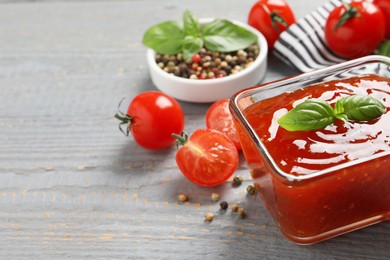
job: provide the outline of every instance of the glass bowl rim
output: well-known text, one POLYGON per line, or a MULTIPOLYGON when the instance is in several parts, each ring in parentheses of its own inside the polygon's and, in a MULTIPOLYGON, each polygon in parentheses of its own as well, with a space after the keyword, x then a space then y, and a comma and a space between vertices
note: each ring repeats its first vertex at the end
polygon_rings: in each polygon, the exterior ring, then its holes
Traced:
MULTIPOLYGON (((275 173, 289 181, 298 181, 310 179, 346 168, 382 157, 390 155, 390 150, 385 151, 362 158, 343 163, 321 170, 316 171, 312 173, 303 175, 295 175, 282 171, 275 162, 265 146, 249 123, 244 116, 238 105, 239 100, 252 95, 261 91, 265 91, 303 80, 321 76, 326 73, 343 71, 371 63, 388 63, 388 70, 390 70, 390 57, 378 55, 370 55, 363 57, 348 61, 327 67, 286 78, 269 82, 245 89, 238 92, 230 98, 230 108, 234 114, 238 117, 238 120, 249 134, 256 145, 256 147, 263 156, 263 157, 275 173)), ((322 83, 320 81, 316 83, 322 83)))

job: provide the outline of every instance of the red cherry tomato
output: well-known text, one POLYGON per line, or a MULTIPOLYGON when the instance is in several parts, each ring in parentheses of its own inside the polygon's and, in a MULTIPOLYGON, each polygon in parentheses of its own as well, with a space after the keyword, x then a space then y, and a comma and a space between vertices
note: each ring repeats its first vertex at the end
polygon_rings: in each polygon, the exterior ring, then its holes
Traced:
POLYGON ((182 133, 184 126, 184 114, 180 105, 175 99, 163 93, 155 91, 148 91, 139 94, 133 99, 128 107, 127 114, 124 114, 120 111, 114 116, 120 120, 121 120, 120 127, 121 131, 128 135, 130 132, 137 143, 141 146, 148 149, 154 150, 166 148, 172 145, 176 139, 171 135, 174 133, 182 133), (124 132, 121 127, 124 123, 128 126, 124 132))
POLYGON ((219 131, 225 134, 236 146, 237 150, 241 150, 241 146, 237 130, 236 130, 232 116, 229 109, 229 99, 221 99, 210 106, 206 114, 206 124, 207 128, 214 129, 219 131))
POLYGON ((329 46, 335 53, 344 58, 351 59, 371 54, 378 46, 384 37, 385 29, 385 20, 382 11, 375 5, 369 2, 363 1, 356 1, 349 4, 345 4, 335 8, 329 15, 324 30, 325 34, 325 38, 329 46))
POLYGON ((390 1, 388 0, 374 0, 374 2, 373 3, 377 5, 384 15, 386 23, 386 27, 385 38, 390 39, 390 1))
POLYGON ((262 33, 265 37, 268 43, 269 48, 273 48, 275 42, 279 37, 280 34, 288 28, 291 24, 295 23, 295 17, 293 12, 289 5, 283 0, 260 0, 252 6, 248 16, 248 24, 255 28, 262 33))
POLYGON ((238 165, 239 159, 237 150, 234 144, 227 136, 220 132, 212 129, 199 129, 192 134, 188 140, 188 135, 177 136, 179 143, 184 145, 177 151, 176 158, 177 165, 183 174, 193 183, 204 186, 215 186, 224 183, 228 178, 232 176, 238 165))

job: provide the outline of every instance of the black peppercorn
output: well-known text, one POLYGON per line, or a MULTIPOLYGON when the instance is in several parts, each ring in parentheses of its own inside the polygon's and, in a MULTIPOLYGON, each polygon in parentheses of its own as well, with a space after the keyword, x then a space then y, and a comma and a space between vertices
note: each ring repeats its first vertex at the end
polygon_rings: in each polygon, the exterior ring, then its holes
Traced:
POLYGON ((223 210, 226 210, 228 207, 228 203, 226 201, 222 201, 220 204, 220 208, 223 210))

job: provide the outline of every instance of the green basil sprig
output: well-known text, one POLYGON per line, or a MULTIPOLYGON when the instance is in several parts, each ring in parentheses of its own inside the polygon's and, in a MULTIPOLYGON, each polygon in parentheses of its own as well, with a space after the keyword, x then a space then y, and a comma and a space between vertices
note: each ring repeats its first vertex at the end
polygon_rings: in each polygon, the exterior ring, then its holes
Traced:
POLYGON ((162 54, 174 54, 183 53, 185 60, 190 58, 204 47, 212 51, 225 52, 236 51, 248 47, 257 40, 257 36, 244 28, 224 19, 217 19, 201 27, 197 18, 188 10, 183 13, 183 29, 176 22, 168 21, 160 23, 148 29, 145 33, 142 41, 144 45, 162 54))
POLYGON ((316 99, 309 99, 299 104, 284 115, 278 120, 278 124, 285 129, 289 131, 306 131, 322 129, 331 124, 337 119, 343 120, 344 121, 351 120, 359 122, 364 121, 370 121, 379 117, 386 112, 386 107, 379 100, 367 95, 354 95, 339 99, 336 103, 333 109, 331 105, 324 101, 316 99))

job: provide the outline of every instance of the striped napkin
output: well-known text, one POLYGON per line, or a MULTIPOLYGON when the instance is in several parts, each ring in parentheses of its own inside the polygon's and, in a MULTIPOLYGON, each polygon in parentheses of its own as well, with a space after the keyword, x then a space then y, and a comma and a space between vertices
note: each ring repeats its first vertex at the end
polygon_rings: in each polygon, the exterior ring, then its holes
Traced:
POLYGON ((341 0, 330 0, 299 20, 280 35, 280 37, 275 44, 273 54, 286 63, 302 72, 307 72, 313 70, 322 68, 327 66, 346 61, 345 59, 339 57, 329 49, 325 40, 324 27, 329 13, 336 7, 342 5, 341 0))

